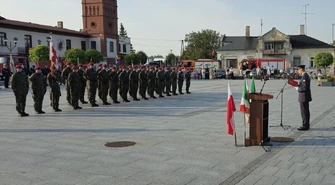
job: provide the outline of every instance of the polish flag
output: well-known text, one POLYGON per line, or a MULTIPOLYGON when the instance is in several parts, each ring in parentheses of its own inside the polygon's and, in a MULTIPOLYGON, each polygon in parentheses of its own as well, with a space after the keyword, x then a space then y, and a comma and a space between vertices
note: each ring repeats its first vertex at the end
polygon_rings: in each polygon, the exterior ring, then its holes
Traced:
POLYGON ((228 134, 233 135, 234 135, 235 130, 234 117, 234 113, 236 110, 236 109, 233 96, 231 90, 229 82, 228 83, 228 93, 227 110, 226 118, 227 120, 227 126, 228 134))
POLYGON ((244 81, 244 86, 241 99, 240 110, 242 112, 245 114, 245 118, 248 123, 250 123, 249 116, 250 118, 250 103, 247 99, 248 88, 247 87, 247 83, 248 82, 244 81))
POLYGON ((58 66, 57 53, 53 45, 53 43, 54 42, 50 41, 50 54, 49 52, 50 59, 52 63, 52 65, 56 66, 57 68, 58 66))

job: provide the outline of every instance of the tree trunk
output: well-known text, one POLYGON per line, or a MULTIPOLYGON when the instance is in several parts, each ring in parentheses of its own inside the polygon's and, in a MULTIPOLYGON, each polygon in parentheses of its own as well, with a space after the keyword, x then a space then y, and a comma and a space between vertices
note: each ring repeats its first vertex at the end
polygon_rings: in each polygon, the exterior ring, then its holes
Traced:
POLYGON ((327 75, 326 67, 324 67, 325 71, 325 77, 326 79, 327 75))

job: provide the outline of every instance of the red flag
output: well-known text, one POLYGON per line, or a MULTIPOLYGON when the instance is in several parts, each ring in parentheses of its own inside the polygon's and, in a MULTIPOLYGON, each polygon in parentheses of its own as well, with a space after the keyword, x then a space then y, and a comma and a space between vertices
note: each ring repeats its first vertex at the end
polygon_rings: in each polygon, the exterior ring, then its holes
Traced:
POLYGON ((54 42, 50 41, 50 52, 49 56, 50 54, 50 59, 52 63, 52 65, 59 67, 58 66, 57 57, 57 53, 53 45, 53 43, 54 42))
POLYGON ((227 126, 228 134, 233 135, 234 135, 235 130, 234 117, 233 113, 237 110, 236 109, 233 96, 231 90, 229 82, 228 83, 228 93, 227 110, 227 115, 226 113, 227 119, 227 126))

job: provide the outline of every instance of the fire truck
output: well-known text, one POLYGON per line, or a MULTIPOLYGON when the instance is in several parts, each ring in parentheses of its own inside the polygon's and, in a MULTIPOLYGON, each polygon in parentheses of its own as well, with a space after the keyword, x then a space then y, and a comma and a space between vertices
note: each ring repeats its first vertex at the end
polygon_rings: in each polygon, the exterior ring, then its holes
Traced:
POLYGON ((252 75, 256 75, 256 69, 259 68, 271 68, 279 70, 286 70, 286 68, 285 59, 281 58, 250 58, 246 59, 243 59, 240 63, 240 70, 242 70, 243 76, 248 77, 249 77, 252 75))
POLYGON ((216 69, 220 69, 221 67, 221 62, 217 60, 205 59, 199 59, 197 60, 179 60, 179 65, 182 67, 190 68, 193 72, 194 69, 201 69, 205 68, 216 69))

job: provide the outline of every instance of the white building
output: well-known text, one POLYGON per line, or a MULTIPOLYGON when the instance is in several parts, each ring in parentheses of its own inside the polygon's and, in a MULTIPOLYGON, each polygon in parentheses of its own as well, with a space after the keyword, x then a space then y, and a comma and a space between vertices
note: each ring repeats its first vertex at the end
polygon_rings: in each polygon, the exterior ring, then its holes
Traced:
POLYGON ((299 35, 287 35, 274 28, 273 28, 268 32, 261 36, 250 36, 250 27, 246 26, 246 32, 245 36, 223 36, 221 46, 217 51, 218 59, 222 59, 222 66, 225 68, 229 67, 238 68, 240 63, 243 59, 254 58, 281 58, 285 60, 287 68, 296 67, 299 65, 305 65, 310 68, 314 67, 313 61, 314 55, 320 52, 328 52, 334 55, 335 46, 323 42, 304 34, 304 25, 301 25, 299 35))

